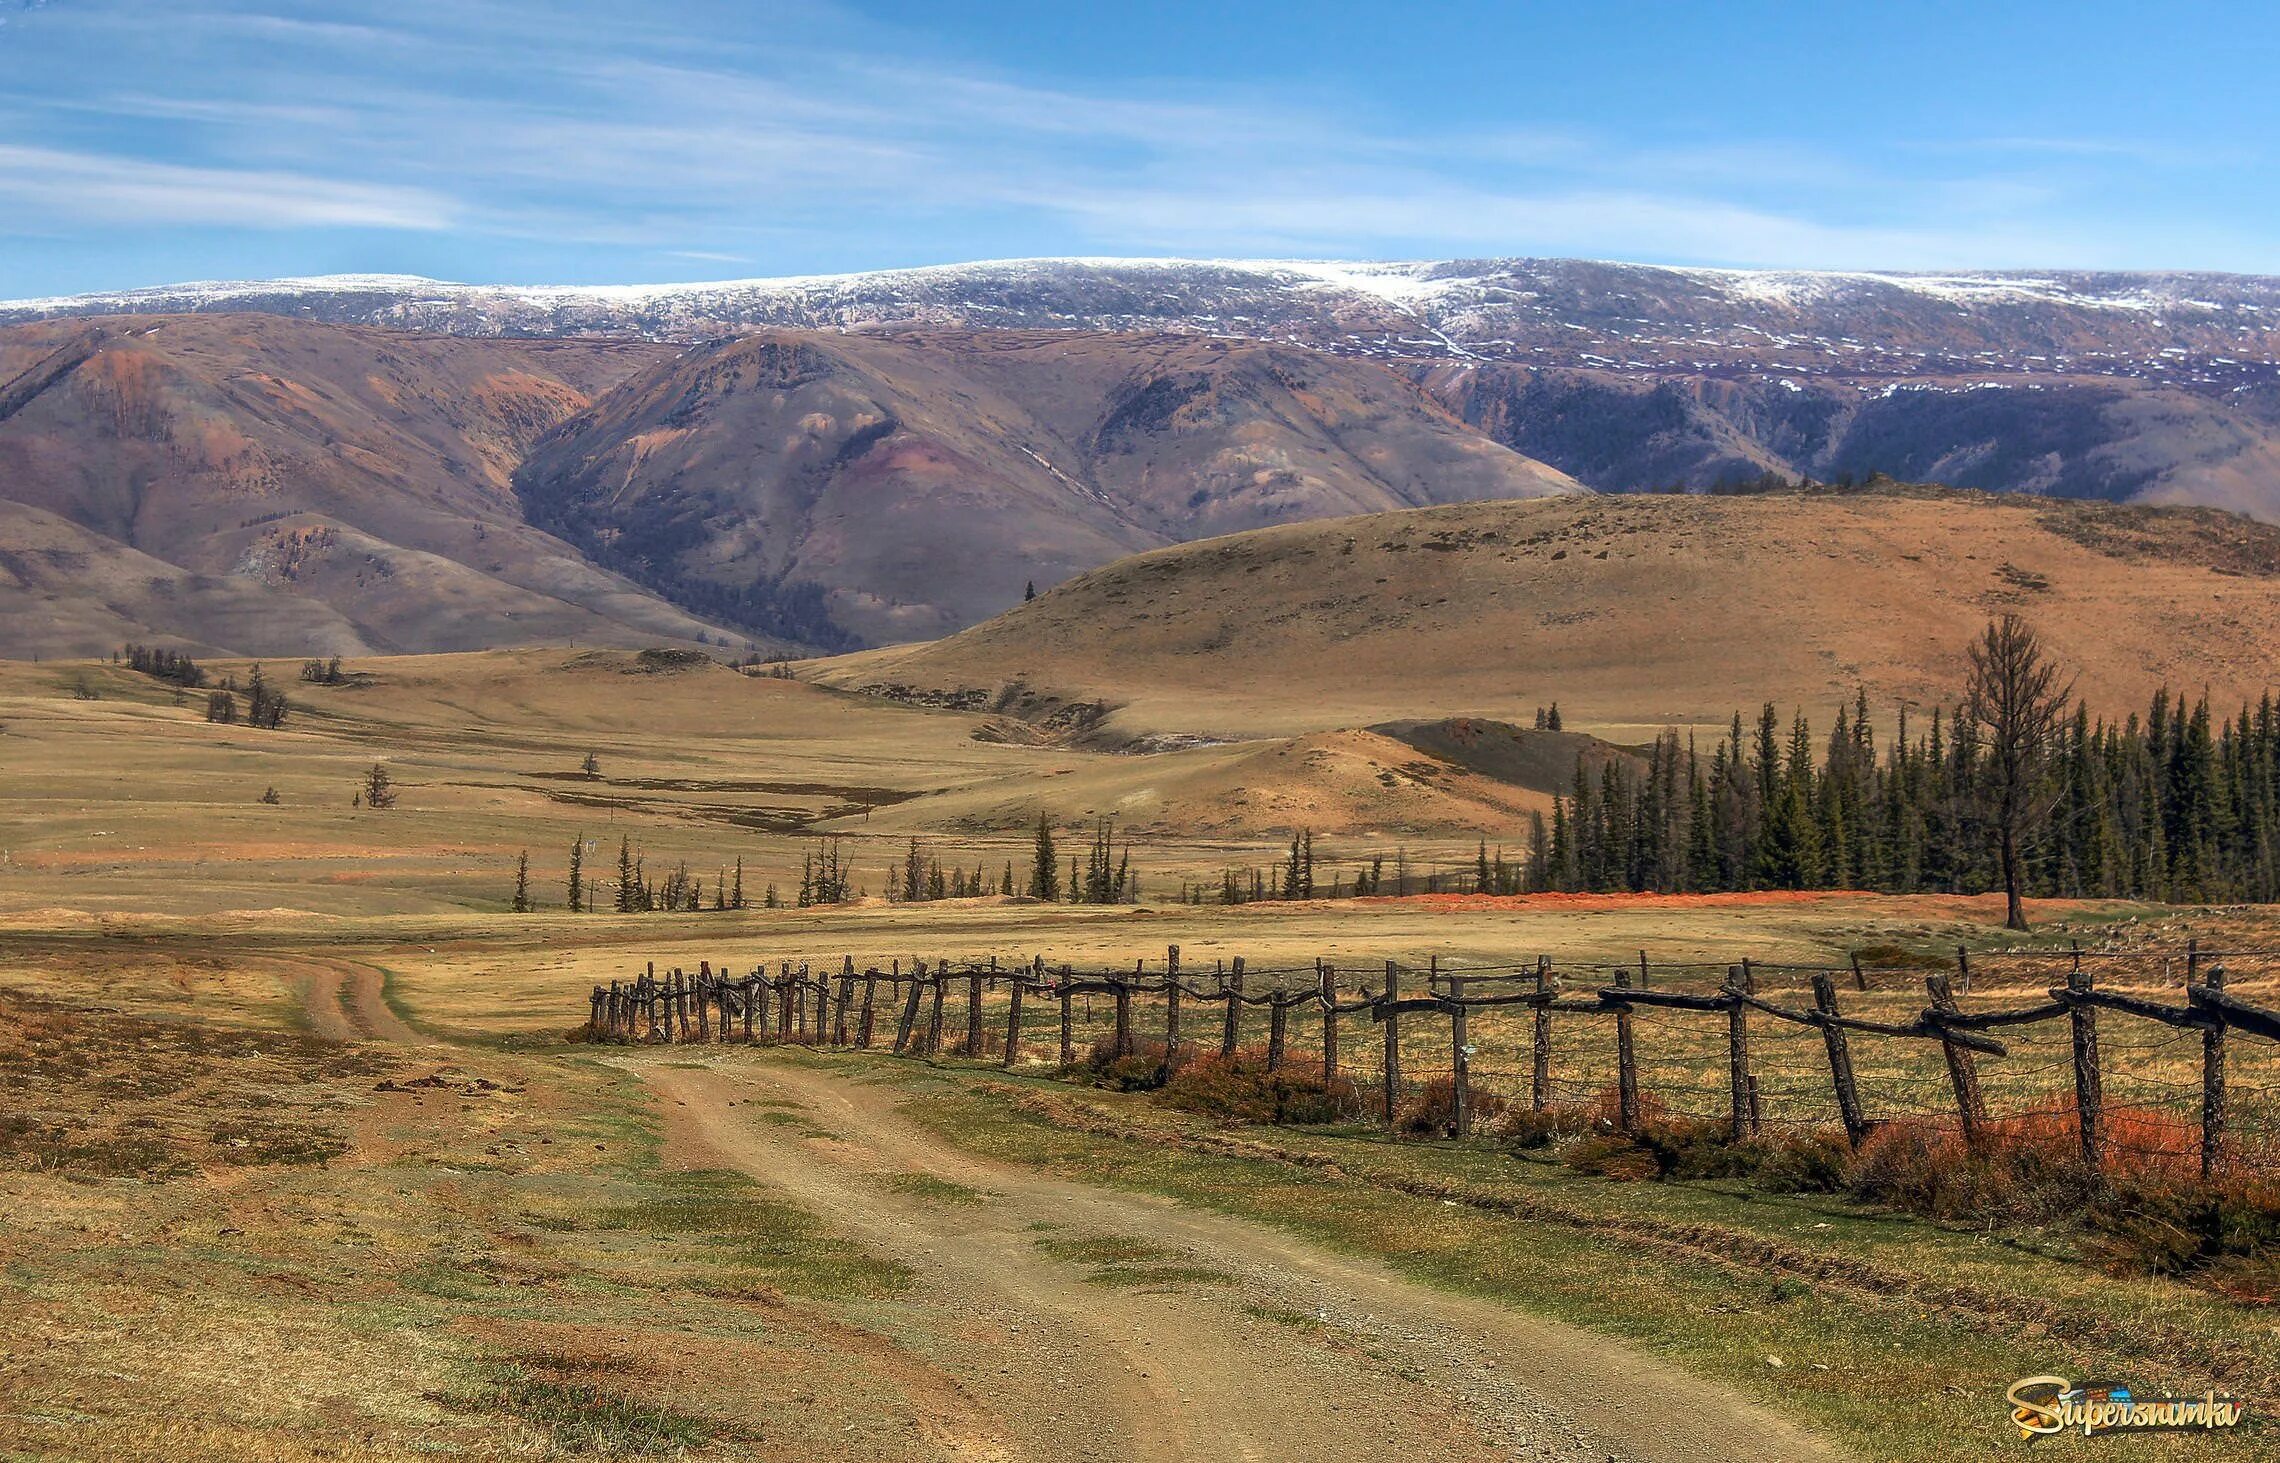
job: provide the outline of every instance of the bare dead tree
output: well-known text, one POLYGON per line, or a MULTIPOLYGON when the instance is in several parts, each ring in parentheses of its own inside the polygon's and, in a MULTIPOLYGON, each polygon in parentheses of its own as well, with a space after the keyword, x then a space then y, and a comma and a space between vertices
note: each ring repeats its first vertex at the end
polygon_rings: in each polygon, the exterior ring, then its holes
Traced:
POLYGON ((2028 928, 2021 893, 2020 845, 2049 814, 2054 798, 2046 773, 2049 755, 2063 730, 2075 683, 2070 677, 2061 685, 2059 666, 2046 653, 2035 630, 2021 616, 2008 613, 1990 624, 1968 649, 1970 668, 1962 712, 1981 729, 1986 758, 1984 784, 1996 833, 2006 901, 2006 926, 2022 932, 2028 928))

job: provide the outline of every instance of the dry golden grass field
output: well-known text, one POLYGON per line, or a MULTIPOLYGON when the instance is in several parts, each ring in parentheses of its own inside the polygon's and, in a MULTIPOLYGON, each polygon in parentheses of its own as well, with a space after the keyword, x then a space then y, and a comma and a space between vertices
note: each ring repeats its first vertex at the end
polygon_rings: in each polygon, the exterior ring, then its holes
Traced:
MULTIPOLYGON (((2252 1296, 2111 1264, 2094 1236, 2064 1220, 1977 1227, 1723 1179, 1626 1183, 1551 1161, 1491 1131, 1465 1142, 1394 1141, 1370 1125, 1241 1126, 1025 1067, 803 1049, 574 1043, 590 988, 645 968, 1030 957, 1125 970, 1177 944, 1190 971, 1243 956, 1253 970, 1515 965, 1819 963, 1884 949, 1869 1008, 1904 1015, 1925 961, 2009 947, 1995 900, 1863 896, 1410 898, 1189 908, 1173 891, 1278 856, 1266 829, 1316 811, 1331 862, 1407 849, 1419 869, 1462 862, 1516 804, 1485 789, 1389 786, 1364 749, 1280 758, 1272 741, 1132 757, 1054 745, 1023 724, 622 653, 566 650, 351 661, 346 685, 306 687, 269 665, 296 705, 283 729, 209 726, 199 694, 93 662, 0 665, 0 1457, 23 1458, 1495 1459, 1952 1459, 2011 1455, 2003 1387, 2042 1372, 2280 1404, 2280 1325, 2252 1296), (1144 886, 1135 906, 1048 905, 998 897, 907 906, 876 898, 914 833, 964 867, 1027 867, 1026 820, 1042 808, 1068 823, 1121 809, 1144 886), (574 841, 605 889, 623 838, 654 877, 683 861, 707 883, 741 859, 747 900, 789 891, 820 837, 837 836, 872 897, 841 908, 570 914, 563 877, 574 841), (392 809, 350 804, 376 760, 400 790, 392 809), (515 859, 528 849, 537 911, 508 913, 515 859), (1270 814, 1212 821, 1238 790, 1270 814)), ((2111 951, 2160 986, 2159 951, 2280 947, 2280 921, 2256 911, 2038 905, 2033 949, 2111 951)), ((2114 1459, 2269 1457, 2268 1433, 2060 1441, 2114 1459)), ((1655 1029, 1653 1081, 1672 1092, 1716 1086, 1716 1046, 1673 1021, 1655 1029)), ((1806 1057, 1763 1034, 1772 1115, 1817 1098, 1806 1057)), ((1561 1027, 1562 1079, 1583 1099, 1607 1082, 1602 1033, 1561 1027)), ((1523 1024, 1482 1023, 1478 1069, 1491 1088, 1525 1068, 1523 1024)), ((2114 1028, 2117 1094, 2181 1081, 2177 1052, 2132 1053, 2114 1028)), ((1938 1070, 1869 1055, 1863 1087, 1924 1102, 1938 1070)), ((2022 1049, 2016 1088, 1987 1063, 1998 1109, 2037 1099, 2049 1054, 2022 1049)), ((1403 1054, 1420 1075, 1446 1062, 1446 1027, 1417 1022, 1403 1054)), ((2240 1042, 2243 1104, 2271 1078, 2240 1042)), ((2280 1005, 2268 977, 2243 965, 2242 991, 2280 1005)), ((1994 976, 1971 999, 2014 998, 1994 976)))

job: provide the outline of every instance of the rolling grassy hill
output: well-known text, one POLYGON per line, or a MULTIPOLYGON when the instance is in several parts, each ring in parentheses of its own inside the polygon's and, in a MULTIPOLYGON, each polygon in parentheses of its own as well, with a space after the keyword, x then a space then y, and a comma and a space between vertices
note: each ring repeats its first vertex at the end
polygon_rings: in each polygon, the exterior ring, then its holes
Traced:
POLYGON ((1614 496, 1471 504, 1272 528, 1136 556, 1076 579, 987 623, 941 641, 817 662, 807 673, 833 685, 1039 711, 1082 706, 1098 737, 1282 735, 1462 714, 1529 723, 1536 708, 1559 702, 1571 724, 1626 736, 1653 725, 1715 725, 1768 699, 1821 713, 1864 687, 1880 714, 1952 700, 1962 679, 1964 642, 1993 615, 2015 609, 2040 626, 2092 705, 2113 713, 2139 708, 2158 686, 2207 691, 2226 707, 2280 682, 2280 531, 2212 510, 2151 509, 1923 489, 1735 496, 1614 496))

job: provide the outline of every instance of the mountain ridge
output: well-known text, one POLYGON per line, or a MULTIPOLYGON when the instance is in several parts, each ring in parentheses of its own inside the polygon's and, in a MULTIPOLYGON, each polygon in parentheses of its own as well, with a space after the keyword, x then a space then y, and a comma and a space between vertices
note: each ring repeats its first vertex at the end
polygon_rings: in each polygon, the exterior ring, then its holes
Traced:
POLYGON ((920 329, 1166 335, 1262 342, 1378 361, 1400 371, 1477 432, 1605 492, 1716 487, 1771 474, 1832 482, 1878 473, 1992 490, 2219 506, 2280 521, 2280 277, 2186 271, 1756 271, 1551 259, 1371 261, 1024 259, 700 284, 542 287, 458 285, 397 275, 178 286, 0 305, 0 319, 137 309, 252 310, 434 333, 515 338, 629 337, 689 345, 777 328, 866 335, 920 329))

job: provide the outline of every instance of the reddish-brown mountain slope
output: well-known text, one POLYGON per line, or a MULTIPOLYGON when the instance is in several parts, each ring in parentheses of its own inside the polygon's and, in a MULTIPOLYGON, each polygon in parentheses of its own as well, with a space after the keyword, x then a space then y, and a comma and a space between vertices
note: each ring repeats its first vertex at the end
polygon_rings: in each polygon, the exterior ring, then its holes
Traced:
POLYGON ((1140 549, 1267 524, 1461 500, 1520 498, 1577 491, 1570 478, 1472 433, 1386 367, 1288 347, 1181 337, 1006 331, 833 336, 772 332, 698 350, 629 381, 540 443, 516 479, 533 518, 623 571, 700 610, 811 642, 875 642, 941 635, 1018 601, 1028 581, 1047 585, 1140 549))
POLYGON ((13 505, 0 548, 17 555, 12 593, 44 585, 79 605, 70 613, 11 615, 0 632, 0 654, 81 653, 109 648, 120 634, 254 653, 460 648, 576 639, 623 644, 695 639, 711 627, 586 560, 576 549, 524 523, 509 477, 530 444, 605 388, 670 351, 624 343, 467 341, 255 316, 48 322, 0 331, 0 501, 13 505))

